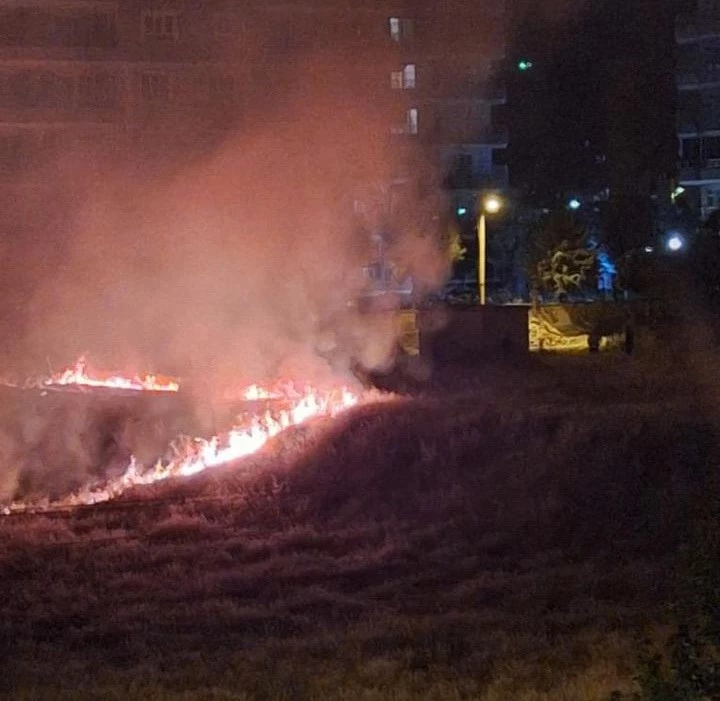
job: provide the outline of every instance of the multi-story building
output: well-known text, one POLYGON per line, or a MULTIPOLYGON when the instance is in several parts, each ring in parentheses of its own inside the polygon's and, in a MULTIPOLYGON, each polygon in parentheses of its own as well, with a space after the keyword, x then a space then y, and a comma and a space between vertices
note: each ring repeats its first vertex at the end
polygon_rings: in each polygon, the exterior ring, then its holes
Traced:
MULTIPOLYGON (((504 89, 497 82, 497 68, 504 56, 504 3, 458 0, 437 8, 412 0, 341 6, 309 0, 302 2, 210 0, 206 2, 123 0, 0 0, 0 190, 16 200, 18 187, 33 187, 32 172, 59 152, 106 154, 132 149, 149 162, 185 158, 213 144, 269 95, 303 85, 297 70, 299 58, 317 55, 334 64, 335 78, 352 75, 357 84, 352 91, 359 104, 372 104, 375 114, 385 114, 388 135, 415 152, 414 165, 422 161, 450 192, 453 208, 464 202, 471 209, 478 190, 505 188, 508 178, 504 158, 507 136, 497 118, 505 101, 504 89)), ((390 186, 406 185, 419 171, 398 159, 398 170, 390 186)))
POLYGON ((720 0, 697 0, 693 12, 682 14, 677 23, 676 36, 678 47, 678 127, 680 166, 680 185, 686 189, 691 201, 704 220, 720 206, 720 0))

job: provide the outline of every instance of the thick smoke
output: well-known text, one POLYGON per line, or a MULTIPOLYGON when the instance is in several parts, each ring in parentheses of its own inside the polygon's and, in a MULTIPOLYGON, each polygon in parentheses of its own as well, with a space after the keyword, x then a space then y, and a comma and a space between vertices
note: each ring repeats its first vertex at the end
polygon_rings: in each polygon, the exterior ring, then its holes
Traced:
MULTIPOLYGON (((25 343, 30 352, 59 364, 85 351, 100 361, 131 369, 139 364, 159 370, 176 370, 202 379, 212 386, 276 376, 286 365, 296 371, 318 359, 318 351, 376 367, 387 364, 395 341, 388 318, 360 314, 353 305, 368 285, 362 269, 374 256, 371 226, 385 226, 382 210, 385 184, 412 154, 391 147, 382 114, 370 105, 358 106, 350 87, 331 83, 319 64, 313 64, 300 90, 286 94, 249 119, 210 155, 190 165, 154 173, 137 160, 137 170, 108 162, 88 174, 84 160, 67 155, 57 166, 59 191, 54 195, 69 223, 61 239, 59 262, 34 280, 25 313, 25 343), (355 200, 369 191, 379 212, 365 228, 354 215, 355 200)), ((397 224, 388 253, 424 287, 436 283, 445 272, 441 253, 433 238, 429 205, 412 190, 402 193, 407 218, 397 224)))
MULTIPOLYGON (((177 149, 194 157, 176 159, 171 139, 159 132, 165 158, 156 161, 145 152, 147 141, 109 153, 101 149, 66 147, 30 175, 35 186, 14 203, 5 220, 4 259, 9 283, 3 322, 13 327, 4 352, 8 372, 42 372, 68 364, 81 354, 88 354, 96 366, 128 371, 179 374, 206 402, 251 382, 277 378, 308 380, 347 379, 355 363, 371 369, 389 367, 397 341, 391 314, 369 314, 357 303, 369 284, 362 267, 373 260, 377 244, 372 235, 382 229, 388 234, 386 251, 402 272, 413 276, 418 291, 433 287, 446 275, 446 263, 435 237, 437 203, 412 184, 393 196, 388 185, 402 168, 432 184, 437 180, 413 146, 389 139, 386 106, 359 101, 352 72, 339 76, 328 60, 297 60, 295 78, 280 92, 248 104, 241 123, 208 151, 195 147, 193 130, 174 129, 177 149)), ((13 473, 18 472, 16 442, 0 436, 3 455, 12 453, 13 473)), ((366 67, 357 69, 359 82, 366 76, 366 67)), ((71 435, 64 431, 69 445, 77 442, 71 435)))

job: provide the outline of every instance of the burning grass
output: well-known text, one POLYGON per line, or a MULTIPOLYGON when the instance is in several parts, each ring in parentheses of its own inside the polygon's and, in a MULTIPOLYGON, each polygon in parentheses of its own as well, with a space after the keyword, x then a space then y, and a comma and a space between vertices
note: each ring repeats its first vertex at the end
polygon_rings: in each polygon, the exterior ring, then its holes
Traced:
MULTIPOLYGON (((361 403, 385 401, 391 397, 375 392, 358 392, 342 386, 323 389, 286 382, 267 387, 254 384, 238 391, 245 410, 236 415, 232 427, 209 438, 194 438, 183 434, 174 438, 165 456, 143 467, 134 454, 126 454, 126 467, 120 474, 87 480, 75 491, 54 497, 43 494, 13 500, 0 509, 0 513, 39 512, 99 503, 115 499, 141 486, 152 485, 175 477, 184 478, 218 467, 259 452, 270 442, 284 432, 315 420, 333 418, 361 403)), ((133 379, 111 376, 109 382, 89 381, 84 366, 62 373, 59 380, 55 378, 42 382, 41 386, 72 384, 109 389, 126 389, 155 391, 154 386, 132 386, 133 379)), ((115 432, 125 432, 131 418, 127 416, 117 418, 115 432)), ((104 439, 117 443, 117 436, 111 435, 104 439)), ((96 442, 103 442, 103 435, 99 434, 96 442)), ((52 460, 55 465, 59 459, 56 455, 52 460)), ((88 434, 87 428, 83 426, 82 433, 88 434)))
POLYGON ((128 500, 54 515, 16 515, 0 521, 0 697, 10 699, 367 699, 602 700, 631 681, 636 632, 660 630, 669 618, 664 605, 675 593, 679 551, 691 541, 691 513, 702 511, 714 484, 715 446, 712 417, 697 410, 693 387, 655 404, 644 401, 654 380, 644 377, 618 402, 612 393, 634 369, 594 358, 582 366, 585 382, 606 388, 588 399, 583 385, 547 366, 520 376, 498 367, 494 382, 483 370, 451 391, 433 386, 413 401, 355 407, 322 431, 302 429, 283 437, 293 448, 250 457, 243 470, 228 466, 181 481, 166 481, 128 500))

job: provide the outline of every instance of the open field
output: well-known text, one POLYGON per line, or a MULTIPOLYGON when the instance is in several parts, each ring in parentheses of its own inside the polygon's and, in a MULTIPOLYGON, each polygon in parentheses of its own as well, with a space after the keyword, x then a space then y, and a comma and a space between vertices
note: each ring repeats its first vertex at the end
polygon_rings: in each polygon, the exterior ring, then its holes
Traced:
POLYGON ((429 383, 404 382, 411 398, 357 409, 332 424, 302 429, 282 438, 272 451, 228 469, 134 493, 122 502, 64 513, 0 519, 0 699, 354 699, 600 700, 632 685, 638 634, 662 637, 673 621, 667 604, 685 593, 687 553, 698 547, 698 523, 712 530, 717 491, 716 404, 712 386, 689 365, 668 354, 654 359, 616 356, 547 359, 437 370, 429 383))

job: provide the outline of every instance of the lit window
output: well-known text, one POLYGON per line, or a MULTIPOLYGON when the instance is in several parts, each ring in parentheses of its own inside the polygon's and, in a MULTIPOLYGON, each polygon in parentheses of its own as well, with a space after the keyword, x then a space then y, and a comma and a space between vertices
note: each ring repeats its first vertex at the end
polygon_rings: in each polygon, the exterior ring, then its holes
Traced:
POLYGON ((389 19, 389 29, 390 37, 393 42, 399 43, 404 40, 413 39, 415 32, 415 23, 414 19, 393 17, 389 19))
POLYGON ((414 64, 408 64, 404 66, 402 73, 402 82, 403 88, 408 89, 414 89, 416 86, 416 68, 414 64))
POLYGON ((406 120, 406 133, 413 135, 418 135, 418 111, 416 108, 412 108, 407 111, 406 120))
POLYGON ((178 40, 180 35, 179 20, 178 12, 164 10, 143 11, 142 18, 142 35, 147 38, 178 40))
POLYGON ((400 19, 394 17, 389 19, 389 26, 390 36, 393 41, 399 42, 401 37, 400 26, 400 19))
POLYGON ((414 64, 406 64, 401 71, 391 71, 391 87, 394 89, 414 89, 416 86, 416 68, 414 64))

